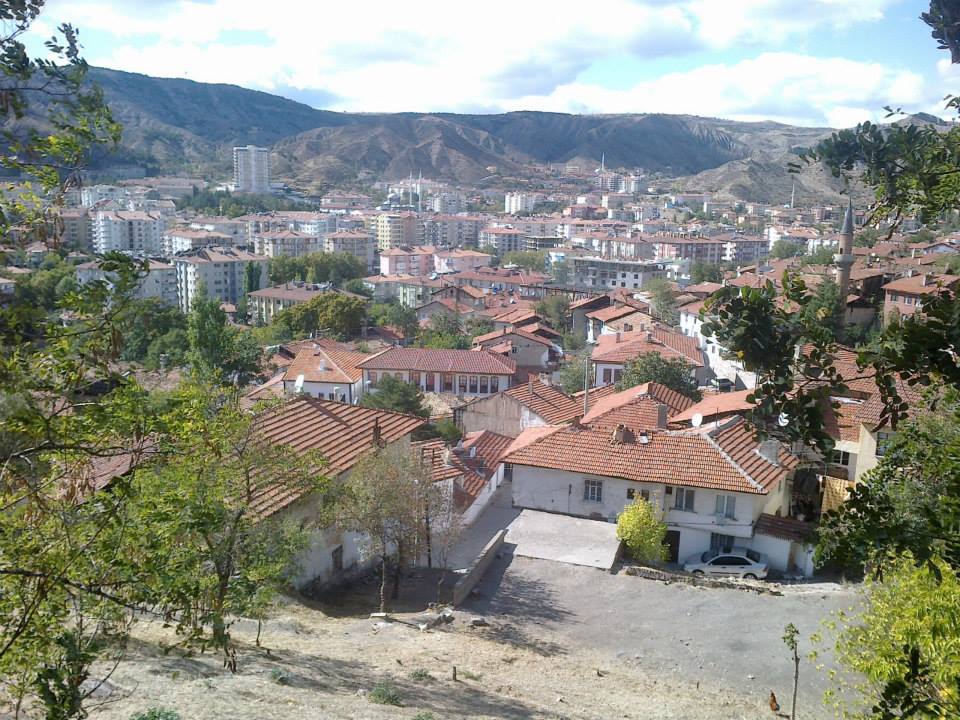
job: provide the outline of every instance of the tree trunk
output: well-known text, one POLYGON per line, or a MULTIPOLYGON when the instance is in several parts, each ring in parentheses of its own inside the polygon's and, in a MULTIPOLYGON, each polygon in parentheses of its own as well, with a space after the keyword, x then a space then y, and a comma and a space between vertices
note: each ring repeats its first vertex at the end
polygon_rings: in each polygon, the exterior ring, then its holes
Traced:
POLYGON ((392 600, 398 600, 400 587, 402 561, 403 559, 403 550, 402 543, 398 543, 396 564, 394 570, 393 585, 391 597, 392 600))
POLYGON ((800 661, 797 649, 794 649, 794 658, 795 668, 793 689, 793 693, 791 715, 791 720, 796 720, 796 705, 799 674, 799 667, 800 661))
POLYGON ((381 570, 380 602, 379 612, 386 612, 386 595, 387 567, 388 566, 386 553, 381 556, 382 565, 381 570))

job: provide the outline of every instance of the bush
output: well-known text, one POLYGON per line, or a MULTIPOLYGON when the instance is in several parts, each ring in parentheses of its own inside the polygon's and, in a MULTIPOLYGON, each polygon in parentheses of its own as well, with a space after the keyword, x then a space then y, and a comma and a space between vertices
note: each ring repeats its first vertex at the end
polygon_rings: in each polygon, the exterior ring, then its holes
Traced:
POLYGON ((434 679, 429 672, 421 668, 419 668, 411 672, 410 676, 411 680, 419 682, 429 681, 434 679))
POLYGON ((637 560, 642 562, 666 560, 667 550, 663 543, 666 533, 666 525, 659 519, 652 503, 638 497, 632 504, 626 507, 617 519, 617 538, 623 541, 631 555, 637 560))
POLYGON ((281 685, 285 685, 289 683, 289 677, 286 672, 279 668, 273 668, 270 672, 270 679, 274 682, 281 685))
POLYGON ((435 716, 429 712, 420 712, 411 719, 414 720, 435 720, 435 716))
POLYGON ((369 701, 377 704, 397 706, 402 706, 399 691, 389 682, 382 682, 375 686, 368 696, 369 701))
POLYGON ((131 716, 129 720, 181 720, 181 716, 176 711, 162 708, 151 708, 144 712, 138 713, 131 716))

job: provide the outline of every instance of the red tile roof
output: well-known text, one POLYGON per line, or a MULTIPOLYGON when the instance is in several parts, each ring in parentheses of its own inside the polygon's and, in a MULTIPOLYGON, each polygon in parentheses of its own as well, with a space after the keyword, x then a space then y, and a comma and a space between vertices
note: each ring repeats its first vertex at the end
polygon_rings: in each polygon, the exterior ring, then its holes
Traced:
POLYGON ((516 365, 514 361, 483 350, 440 350, 416 348, 390 348, 379 354, 359 363, 358 367, 369 370, 411 371, 513 375, 516 370, 516 365))
POLYGON ((810 541, 812 534, 812 524, 793 518, 780 517, 765 513, 760 515, 754 526, 754 534, 761 534, 793 542, 798 542, 810 541))
POLYGON ((723 393, 716 393, 705 396, 702 400, 671 416, 670 420, 671 424, 685 425, 690 423, 695 414, 700 414, 705 421, 738 412, 747 411, 753 408, 755 404, 747 401, 746 397, 754 391, 749 389, 740 391, 723 393))
POLYGON ((920 295, 932 294, 943 289, 949 289, 960 283, 960 276, 950 275, 932 275, 919 274, 911 277, 904 277, 883 285, 884 291, 920 295))
MULTIPOLYGON (((267 441, 303 452, 318 451, 327 462, 322 472, 332 477, 350 469, 362 454, 372 449, 376 427, 382 441, 387 444, 397 441, 425 423, 422 417, 301 396, 283 406, 268 410, 255 419, 255 428, 267 441)), ((261 490, 252 505, 255 512, 261 517, 267 517, 281 510, 302 497, 303 489, 299 487, 272 486, 261 490)))
POLYGON ((318 346, 302 348, 285 372, 284 380, 292 381, 302 374, 306 382, 353 384, 360 380, 363 374, 357 364, 370 358, 369 354, 337 349, 325 349, 318 346))
POLYGON ((535 335, 523 329, 511 326, 502 328, 480 336, 475 337, 473 341, 475 345, 482 345, 488 342, 497 342, 509 339, 513 336, 548 347, 552 347, 553 343, 547 339, 538 335, 535 335))
POLYGON ((515 438, 500 434, 487 430, 466 433, 463 438, 463 447, 469 450, 476 447, 476 457, 481 458, 489 473, 495 471, 502 457, 515 438))
POLYGON ((679 358, 698 368, 703 366, 703 355, 695 338, 659 328, 621 333, 600 335, 591 355, 594 362, 617 363, 625 363, 636 358, 643 353, 654 352, 666 358, 679 358))
POLYGON ((637 309, 629 306, 616 306, 612 305, 607 307, 603 308, 587 313, 586 317, 605 323, 637 312, 637 309))
POLYGON ((527 429, 517 438, 504 458, 509 463, 646 482, 707 488, 754 494, 766 494, 796 466, 796 459, 780 448, 778 464, 773 464, 759 454, 757 441, 742 421, 737 420, 710 432, 678 431, 652 432, 645 444, 636 439, 629 442, 615 443, 610 428, 596 429, 580 425, 527 429))
POLYGON ((633 428, 652 428, 657 426, 658 412, 657 408, 661 403, 667 406, 669 415, 683 410, 693 405, 695 401, 678 392, 658 383, 651 382, 632 387, 625 390, 609 394, 592 403, 589 412, 582 419, 583 424, 593 424, 602 419, 607 426, 613 421, 613 417, 619 417, 613 424, 622 422, 633 428), (644 419, 644 424, 632 424, 627 421, 630 406, 638 406, 637 417, 644 419), (647 423, 652 418, 652 424, 647 423))
POLYGON ((582 405, 553 386, 547 385, 537 380, 530 380, 529 382, 515 386, 502 393, 518 401, 552 425, 566 422, 582 413, 582 405))

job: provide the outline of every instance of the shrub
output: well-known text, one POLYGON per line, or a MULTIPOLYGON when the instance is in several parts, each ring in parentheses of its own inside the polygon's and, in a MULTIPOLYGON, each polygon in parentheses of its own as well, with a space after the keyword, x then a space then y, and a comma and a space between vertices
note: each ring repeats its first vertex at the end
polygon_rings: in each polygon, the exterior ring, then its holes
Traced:
POLYGON ((181 716, 176 711, 163 708, 150 708, 144 712, 138 713, 131 716, 130 720, 181 720, 181 716))
POLYGON ((433 679, 429 672, 421 668, 419 668, 411 672, 410 676, 411 680, 420 682, 425 681, 429 681, 433 679))
POLYGON ((390 682, 381 682, 376 685, 368 695, 368 701, 378 704, 397 706, 401 706, 402 704, 398 690, 390 682))

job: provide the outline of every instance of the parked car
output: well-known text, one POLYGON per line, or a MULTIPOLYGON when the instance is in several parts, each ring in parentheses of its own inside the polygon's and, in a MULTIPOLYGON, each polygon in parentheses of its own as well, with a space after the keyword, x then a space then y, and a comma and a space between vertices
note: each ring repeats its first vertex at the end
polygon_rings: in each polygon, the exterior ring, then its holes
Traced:
POLYGON ((766 577, 768 572, 767 556, 750 549, 733 547, 729 552, 708 551, 688 558, 683 566, 684 570, 695 575, 707 575, 721 577, 733 577, 751 579, 762 579, 766 577))

